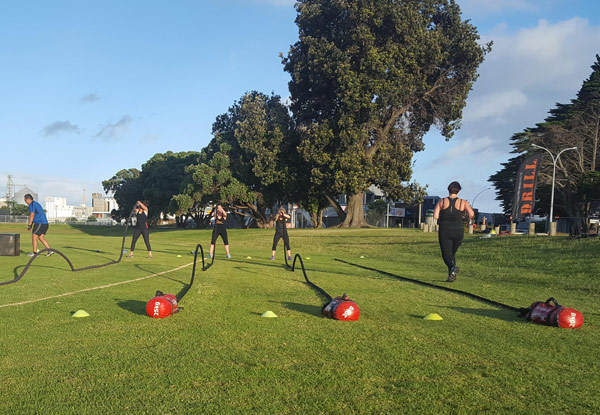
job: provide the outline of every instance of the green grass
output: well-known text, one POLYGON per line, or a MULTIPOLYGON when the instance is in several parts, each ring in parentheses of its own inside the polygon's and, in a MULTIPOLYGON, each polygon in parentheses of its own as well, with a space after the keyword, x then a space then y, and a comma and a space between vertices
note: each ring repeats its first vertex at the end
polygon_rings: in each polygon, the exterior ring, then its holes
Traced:
MULTIPOLYGON (((459 295, 404 282, 336 262, 334 257, 425 281, 443 284, 446 276, 435 235, 409 230, 360 230, 291 230, 292 252, 302 252, 310 279, 334 296, 347 292, 362 308, 358 322, 340 322, 321 317, 322 300, 303 281, 302 274, 285 270, 280 246, 277 261, 268 261, 273 232, 260 230, 229 230, 233 259, 225 260, 221 240, 217 246, 217 259, 210 270, 198 273, 196 283, 181 303, 186 310, 168 319, 156 320, 145 316, 145 305, 158 289, 177 295, 189 280, 191 267, 139 281, 0 309, 2 332, 0 343, 0 414, 95 414, 99 413, 164 414, 529 414, 533 413, 600 414, 598 359, 600 308, 599 241, 541 237, 467 237, 457 256, 461 271, 454 287, 519 307, 553 296, 562 304, 581 310, 586 320, 582 329, 570 330, 530 324, 507 311, 459 295), (441 314, 444 321, 426 321, 421 318, 432 311, 441 314), (82 308, 92 315, 87 318, 71 318, 71 313, 82 308), (280 318, 268 319, 259 317, 265 310, 273 310, 280 318)), ((19 283, 0 287, 0 306, 42 298, 147 276, 191 263, 193 256, 189 253, 199 241, 208 249, 210 231, 152 231, 153 259, 146 259, 141 240, 135 258, 109 267, 73 273, 61 257, 39 258, 19 283)), ((51 225, 47 240, 70 257, 76 267, 98 264, 118 257, 121 229, 77 228, 51 225)), ((27 261, 21 257, 0 257, 1 281, 11 280, 27 261)), ((21 232, 23 251, 30 249, 29 235, 19 226, 0 225, 0 232, 21 232)))

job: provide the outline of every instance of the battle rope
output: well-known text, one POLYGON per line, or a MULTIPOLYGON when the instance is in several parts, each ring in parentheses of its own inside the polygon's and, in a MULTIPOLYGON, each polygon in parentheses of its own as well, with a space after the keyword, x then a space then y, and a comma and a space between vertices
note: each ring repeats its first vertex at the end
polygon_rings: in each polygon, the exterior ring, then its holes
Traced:
POLYGON ((420 285, 455 293, 495 306, 507 309, 516 312, 523 313, 527 311, 527 308, 518 308, 505 304, 474 294, 464 291, 434 284, 393 274, 388 272, 342 260, 336 258, 335 261, 347 264, 356 267, 376 272, 388 276, 404 281, 415 283, 420 285))
POLYGON ((64 258, 73 272, 81 271, 103 267, 116 264, 121 262, 124 252, 124 246, 127 234, 128 227, 132 217, 135 212, 133 208, 126 222, 121 245, 120 255, 118 260, 114 260, 104 264, 88 266, 81 268, 75 268, 68 257, 60 251, 53 248, 45 248, 39 251, 29 260, 20 274, 16 276, 12 281, 0 282, 0 286, 12 284, 17 282, 23 278, 34 261, 42 254, 46 252, 52 252, 57 254, 64 258))
POLYGON ((316 291, 326 298, 328 302, 334 298, 324 290, 309 280, 300 254, 296 254, 294 258, 292 266, 289 265, 287 256, 284 249, 283 254, 284 252, 285 263, 286 267, 290 269, 293 273, 295 270, 296 260, 300 260, 299 261, 306 283, 316 291))
POLYGON ((177 302, 178 304, 187 293, 193 284, 196 270, 196 266, 198 254, 198 249, 200 249, 201 256, 202 262, 202 271, 206 271, 214 262, 214 255, 213 260, 210 264, 206 265, 205 262, 203 251, 201 244, 197 244, 194 257, 192 273, 191 278, 189 285, 180 292, 177 297, 177 302))

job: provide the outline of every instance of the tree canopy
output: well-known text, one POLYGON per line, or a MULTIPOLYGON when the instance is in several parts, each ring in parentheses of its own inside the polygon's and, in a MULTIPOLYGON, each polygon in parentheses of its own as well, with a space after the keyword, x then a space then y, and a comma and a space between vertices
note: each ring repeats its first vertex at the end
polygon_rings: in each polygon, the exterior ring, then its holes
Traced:
MULTIPOLYGON (((364 222, 362 207, 362 192, 374 183, 390 196, 407 196, 406 183, 412 175, 411 162, 413 152, 423 150, 422 137, 435 125, 448 140, 459 126, 467 96, 477 76, 476 71, 490 45, 479 46, 477 30, 470 23, 461 20, 460 9, 454 1, 336 0, 301 0, 296 3, 299 40, 283 59, 284 68, 290 75, 291 108, 301 136, 300 152, 310 167, 310 180, 335 205, 333 194, 350 194, 345 226, 361 226, 364 222)), ((340 207, 336 206, 340 216, 345 216, 340 207)))

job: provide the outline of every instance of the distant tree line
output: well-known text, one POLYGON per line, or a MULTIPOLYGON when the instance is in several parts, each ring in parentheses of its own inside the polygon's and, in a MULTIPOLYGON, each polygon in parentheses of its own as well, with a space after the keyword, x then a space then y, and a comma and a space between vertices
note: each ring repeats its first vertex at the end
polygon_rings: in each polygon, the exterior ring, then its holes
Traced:
POLYGON ((157 154, 138 169, 124 169, 102 184, 106 192, 113 192, 121 210, 115 213, 122 218, 138 199, 148 200, 155 219, 162 213, 175 214, 180 225, 191 218, 201 227, 207 225, 206 207, 218 202, 226 204, 240 217, 247 217, 259 227, 271 227, 274 219, 268 212, 275 203, 295 202, 308 211, 315 227, 321 226, 324 209, 331 204, 345 226, 364 226, 363 192, 374 183, 389 197, 410 201, 424 195, 424 188, 411 181, 413 153, 424 149, 423 136, 435 125, 448 140, 459 126, 468 93, 477 77, 477 69, 492 44, 480 45, 476 28, 461 18, 460 7, 452 0, 399 1, 395 0, 301 0, 296 3, 299 39, 282 58, 284 69, 291 75, 289 105, 284 104, 279 96, 252 91, 244 95, 213 123, 213 139, 199 152, 157 154), (334 197, 340 194, 348 195, 348 205, 344 210, 334 197))
POLYGON ((596 61, 592 66, 592 73, 583 83, 575 99, 567 104, 557 103, 544 121, 513 135, 511 139, 512 151, 516 156, 502 164, 503 168, 488 179, 495 185, 498 199, 507 215, 512 209, 517 172, 522 161, 535 152, 542 152, 544 156, 537 187, 536 196, 535 214, 545 215, 549 213, 550 206, 553 165, 549 153, 531 146, 535 144, 546 148, 556 155, 565 148, 577 147, 577 151, 565 151, 559 158, 556 169, 554 215, 566 217, 585 216, 589 214, 591 200, 600 200, 600 56, 596 55, 596 61))

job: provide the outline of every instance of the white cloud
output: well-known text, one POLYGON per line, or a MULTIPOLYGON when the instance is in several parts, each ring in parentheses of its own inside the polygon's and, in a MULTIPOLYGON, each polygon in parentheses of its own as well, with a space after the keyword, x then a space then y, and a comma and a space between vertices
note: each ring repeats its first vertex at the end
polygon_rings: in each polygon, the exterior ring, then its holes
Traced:
POLYGON ((457 144, 449 149, 441 156, 433 160, 427 167, 430 168, 450 164, 456 164, 462 162, 466 159, 470 159, 471 165, 475 158, 473 157, 483 157, 483 154, 487 159, 492 153, 494 154, 498 152, 494 149, 494 140, 488 136, 477 138, 472 137, 457 142, 457 144))
POLYGON ((46 126, 41 130, 41 134, 46 137, 54 135, 58 135, 62 133, 71 133, 80 134, 80 128, 76 125, 73 124, 69 121, 56 121, 46 126))
POLYGON ((493 118, 497 122, 502 121, 504 115, 513 111, 520 110, 527 102, 527 96, 520 90, 515 89, 511 90, 494 92, 480 96, 476 96, 470 100, 468 105, 465 110, 464 119, 465 122, 471 122, 489 118, 493 118))
POLYGON ((99 131, 95 135, 96 138, 100 138, 106 141, 112 141, 116 139, 121 135, 127 133, 129 126, 133 120, 129 115, 124 115, 121 119, 114 123, 109 123, 101 127, 99 131))
POLYGON ((155 142, 159 140, 160 138, 161 137, 157 134, 145 134, 140 140, 140 142, 144 143, 151 142, 155 142))
POLYGON ((482 84, 490 83, 487 87, 499 90, 510 88, 522 89, 529 87, 543 88, 547 90, 569 90, 575 92, 589 72, 600 43, 600 28, 591 26, 588 20, 579 17, 575 17, 555 24, 543 19, 535 27, 523 29, 514 34, 489 36, 484 36, 485 41, 493 40, 494 44, 492 51, 486 58, 480 69, 482 84))

